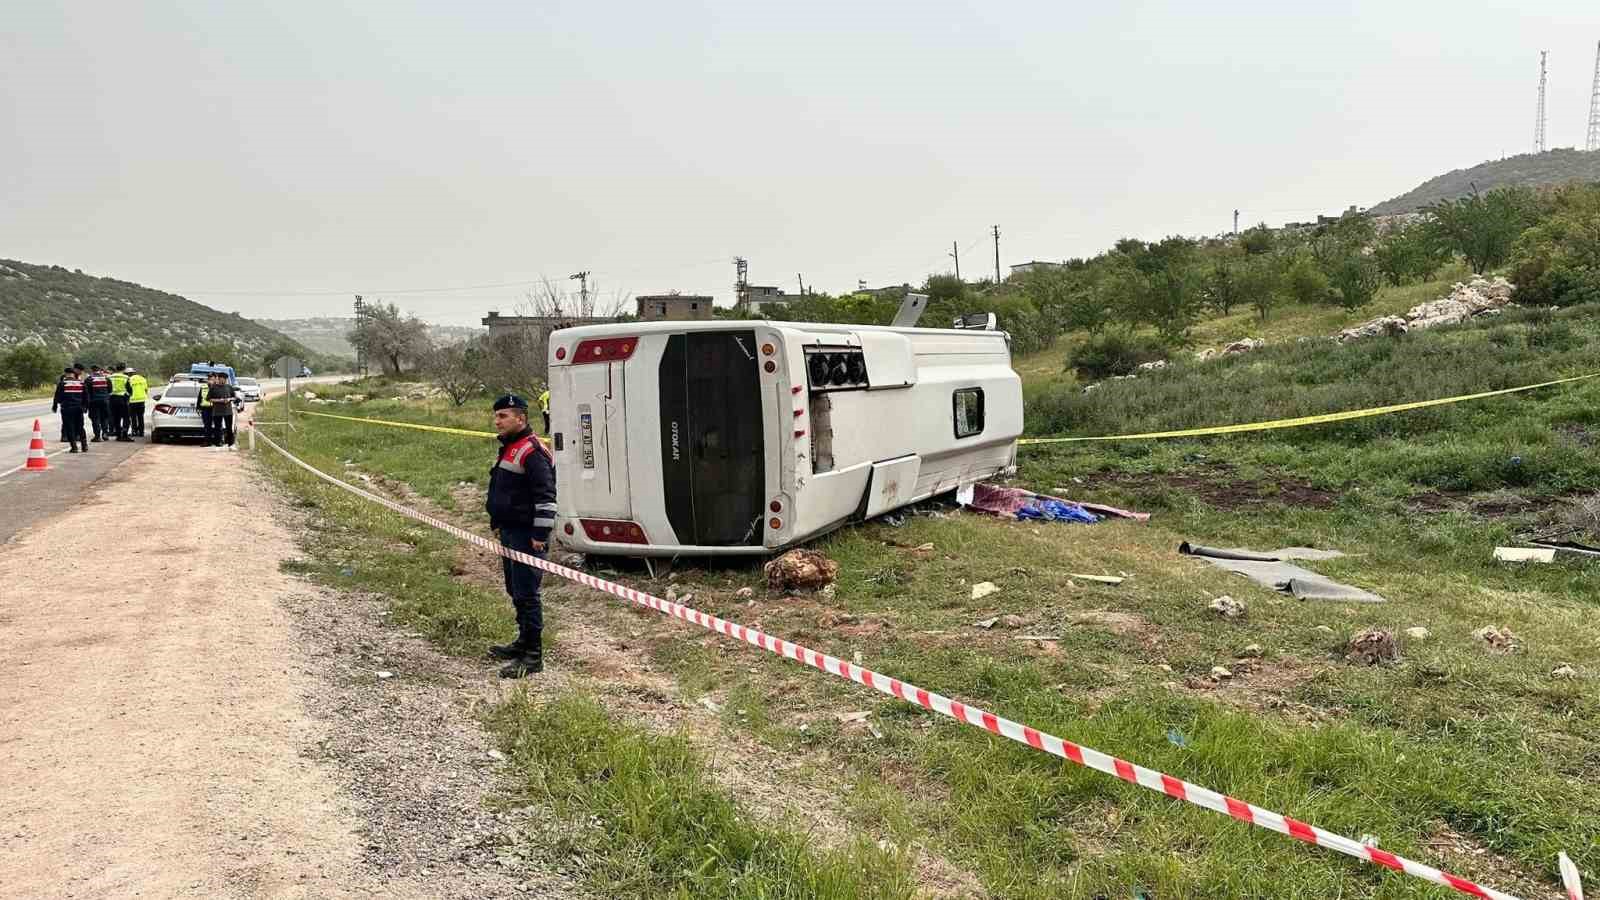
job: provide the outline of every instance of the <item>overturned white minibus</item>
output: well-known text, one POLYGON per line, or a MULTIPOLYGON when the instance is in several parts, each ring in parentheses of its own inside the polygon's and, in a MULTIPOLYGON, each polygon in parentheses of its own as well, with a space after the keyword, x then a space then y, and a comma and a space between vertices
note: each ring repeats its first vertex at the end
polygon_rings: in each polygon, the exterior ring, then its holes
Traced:
POLYGON ((1003 332, 726 320, 613 324, 556 330, 549 341, 552 439, 558 478, 560 543, 585 553, 650 557, 771 553, 837 528, 991 477, 1013 466, 1024 414, 1020 380, 1011 367, 1008 337, 1003 332))

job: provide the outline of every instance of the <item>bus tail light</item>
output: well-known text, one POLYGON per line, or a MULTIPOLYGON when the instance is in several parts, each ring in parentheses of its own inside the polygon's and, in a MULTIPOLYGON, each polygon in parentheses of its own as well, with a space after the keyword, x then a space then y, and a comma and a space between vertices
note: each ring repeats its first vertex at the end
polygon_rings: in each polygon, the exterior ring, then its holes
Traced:
POLYGON ((579 343, 573 354, 573 364, 622 361, 630 358, 637 344, 637 337, 612 338, 584 340, 579 343))
POLYGON ((631 544, 647 544, 648 540, 641 527, 632 521, 611 520, 583 519, 579 521, 590 541, 631 544))

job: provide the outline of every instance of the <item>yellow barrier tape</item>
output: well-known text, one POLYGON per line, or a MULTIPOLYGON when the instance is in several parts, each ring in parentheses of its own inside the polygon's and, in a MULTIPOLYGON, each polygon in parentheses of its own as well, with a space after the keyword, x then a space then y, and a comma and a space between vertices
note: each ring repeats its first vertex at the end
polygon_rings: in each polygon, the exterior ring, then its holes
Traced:
POLYGON ((414 423, 392 421, 315 412, 299 409, 298 414, 378 425, 407 428, 426 431, 480 437, 497 437, 496 433, 414 423))
POLYGON ((1054 437, 1020 439, 1018 445, 1037 445, 1076 442, 1134 440, 1201 436, 1281 429, 1356 419, 1511 394, 1599 377, 1598 372, 1517 387, 1444 398, 1349 411, 1259 422, 1168 431, 1102 436, 1054 437))
MULTIPOLYGON (((1522 386, 1450 397, 1356 410, 1258 422, 1167 431, 1101 436, 1023 438, 1018 441, 1019 446, 1033 446, 1059 443, 1176 438, 1282 429, 1350 420, 1517 393, 1600 377, 1598 372, 1522 386)), ((477 437, 496 437, 496 433, 422 424, 338 415, 301 410, 299 414, 363 423, 477 437)))

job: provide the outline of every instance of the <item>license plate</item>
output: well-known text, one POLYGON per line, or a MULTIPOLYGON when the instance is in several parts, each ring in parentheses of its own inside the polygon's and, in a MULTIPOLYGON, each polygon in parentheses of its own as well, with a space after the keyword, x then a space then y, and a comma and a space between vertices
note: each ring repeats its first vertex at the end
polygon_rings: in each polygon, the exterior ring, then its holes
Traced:
POLYGON ((179 408, 175 411, 175 415, 179 417, 196 417, 198 414, 197 410, 190 408, 179 408))
POLYGON ((586 469, 593 469, 595 464, 592 415, 585 404, 580 406, 581 442, 582 465, 586 469))

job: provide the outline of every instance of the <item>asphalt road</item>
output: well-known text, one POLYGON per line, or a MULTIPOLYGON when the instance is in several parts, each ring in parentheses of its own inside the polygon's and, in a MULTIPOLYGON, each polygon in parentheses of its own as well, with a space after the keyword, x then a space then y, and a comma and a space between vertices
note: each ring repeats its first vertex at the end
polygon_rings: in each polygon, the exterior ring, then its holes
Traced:
MULTIPOLYGON (((25 462, 34 419, 41 421, 47 453, 64 448, 64 444, 57 441, 60 433, 60 417, 51 411, 51 400, 43 399, 0 404, 0 474, 25 462)), ((294 385, 313 383, 330 383, 347 380, 351 375, 329 375, 295 380, 294 385)), ((282 379, 263 380, 262 385, 268 396, 282 391, 282 379)), ((0 483, 8 477, 0 475, 0 483)))

